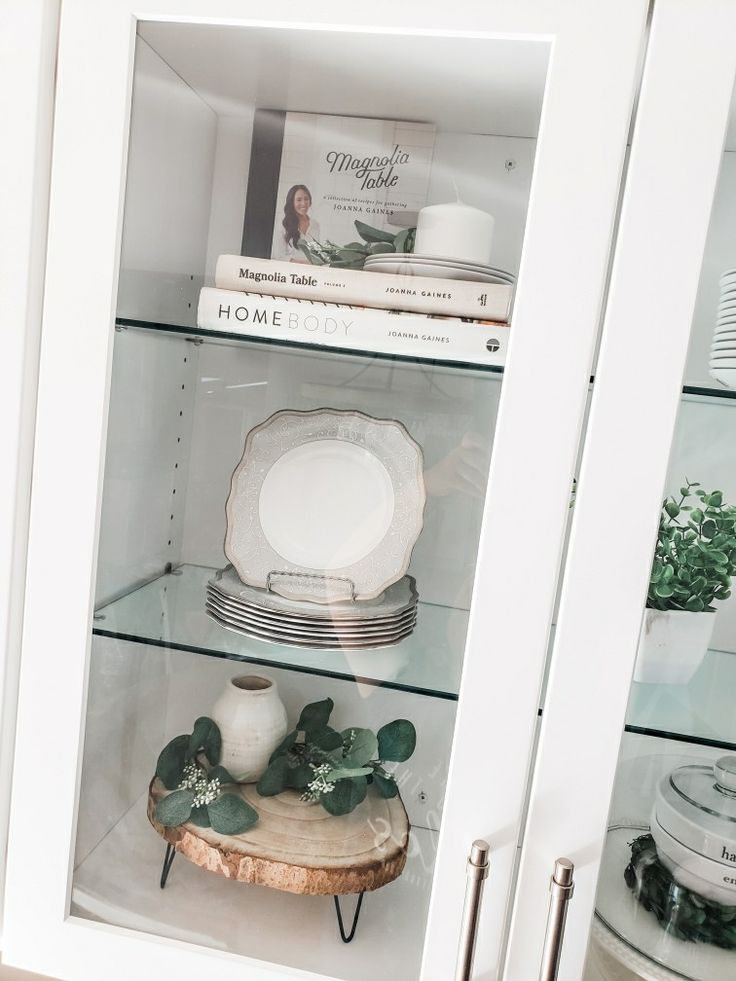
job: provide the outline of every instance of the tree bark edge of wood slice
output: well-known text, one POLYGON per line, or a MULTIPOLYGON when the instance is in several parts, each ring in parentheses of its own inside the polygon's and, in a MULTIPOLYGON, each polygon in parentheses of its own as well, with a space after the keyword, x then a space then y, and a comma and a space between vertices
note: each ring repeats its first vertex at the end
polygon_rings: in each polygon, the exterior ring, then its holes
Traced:
MULTIPOLYGON (((224 836, 189 823, 175 827, 162 826, 155 818, 156 804, 167 792, 155 777, 150 783, 147 811, 149 821, 158 834, 193 864, 227 878, 302 895, 344 895, 376 890, 400 877, 406 862, 409 834, 409 822, 400 795, 386 801, 371 788, 367 799, 350 815, 335 817, 324 814, 334 830, 334 822, 344 822, 347 830, 355 830, 360 821, 369 827, 372 815, 384 826, 380 836, 374 831, 376 846, 350 856, 319 860, 319 856, 310 856, 301 865, 297 853, 287 859, 282 848, 279 856, 270 857, 261 839, 264 834, 288 839, 290 819, 265 815, 259 810, 259 823, 242 836, 224 836)), ((253 804, 254 785, 245 785, 238 788, 242 796, 253 804)), ((323 822, 312 822, 299 829, 315 834, 323 822)), ((294 831, 299 820, 294 819, 294 831)))

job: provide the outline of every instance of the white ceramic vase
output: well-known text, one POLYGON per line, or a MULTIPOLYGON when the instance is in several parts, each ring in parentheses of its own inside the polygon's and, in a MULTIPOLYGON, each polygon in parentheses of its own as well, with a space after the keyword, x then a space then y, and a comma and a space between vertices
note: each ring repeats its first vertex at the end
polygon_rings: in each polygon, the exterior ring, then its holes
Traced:
POLYGON ((222 738, 222 750, 221 763, 239 783, 256 782, 268 766, 269 757, 288 731, 287 714, 284 706, 279 697, 276 684, 267 678, 250 675, 232 677, 213 708, 212 717, 219 727, 222 738))
POLYGON ((701 663, 709 647, 714 627, 716 614, 712 612, 702 612, 698 613, 676 610, 661 611, 647 608, 642 624, 634 676, 635 682, 667 684, 687 684, 701 663))

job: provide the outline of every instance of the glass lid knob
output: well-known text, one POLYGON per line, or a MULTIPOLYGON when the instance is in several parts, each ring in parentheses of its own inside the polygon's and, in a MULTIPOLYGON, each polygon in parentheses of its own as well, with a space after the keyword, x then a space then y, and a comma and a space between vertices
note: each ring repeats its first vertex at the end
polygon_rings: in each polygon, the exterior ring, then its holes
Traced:
POLYGON ((736 794, 736 755, 721 756, 714 764, 714 772, 718 789, 729 792, 729 794, 736 794))

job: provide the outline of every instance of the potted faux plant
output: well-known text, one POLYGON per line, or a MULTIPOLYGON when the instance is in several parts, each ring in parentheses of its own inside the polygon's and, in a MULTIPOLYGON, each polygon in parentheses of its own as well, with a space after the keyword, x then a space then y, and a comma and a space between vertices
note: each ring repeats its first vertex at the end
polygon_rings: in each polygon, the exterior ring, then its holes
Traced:
POLYGON ((736 572, 736 507, 724 504, 722 491, 704 492, 698 483, 688 481, 680 490, 680 500, 669 496, 663 503, 645 613, 641 631, 634 680, 647 683, 686 684, 697 669, 709 647, 715 621, 716 603, 729 597, 732 578, 736 572))

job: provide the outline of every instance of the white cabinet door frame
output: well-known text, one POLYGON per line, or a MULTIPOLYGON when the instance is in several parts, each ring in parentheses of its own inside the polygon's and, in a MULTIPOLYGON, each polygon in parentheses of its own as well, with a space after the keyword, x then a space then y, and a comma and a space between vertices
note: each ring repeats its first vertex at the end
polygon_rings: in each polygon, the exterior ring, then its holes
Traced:
POLYGON ((560 974, 563 981, 578 981, 582 975, 606 823, 646 595, 707 230, 720 163, 736 69, 736 5, 725 0, 656 0, 637 114, 576 502, 531 797, 505 977, 512 981, 535 977, 544 935, 543 921, 549 900, 547 887, 555 858, 565 855, 576 863, 575 894, 570 904, 560 974))
POLYGON ((0 316, 3 327, 2 383, 0 387, 0 568, 0 843, 0 897, 3 890, 18 687, 35 410, 47 228, 59 0, 8 0, 3 4, 0 37, 0 116, 5 136, 0 161, 0 316))
MULTIPOLYGON (((490 975, 501 945, 506 904, 513 872, 571 486, 596 336, 646 13, 646 1, 500 0, 482 4, 468 0, 445 5, 379 0, 367 7, 329 0, 309 4, 283 0, 268 7, 268 25, 527 39, 552 44, 509 357, 497 425, 448 788, 424 956, 423 979, 444 981, 452 975, 465 885, 465 858, 473 838, 488 837, 494 851, 477 952, 478 970, 490 975)), ((136 18, 255 24, 258 7, 240 0, 151 0, 141 8, 131 0, 65 0, 61 25, 57 108, 24 639, 8 880, 6 962, 76 981, 116 981, 136 977, 241 979, 246 965, 249 980, 306 975, 188 944, 72 918, 69 909, 99 515, 136 18)))

